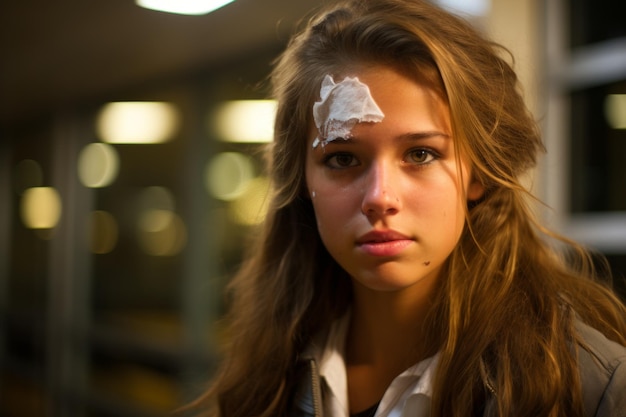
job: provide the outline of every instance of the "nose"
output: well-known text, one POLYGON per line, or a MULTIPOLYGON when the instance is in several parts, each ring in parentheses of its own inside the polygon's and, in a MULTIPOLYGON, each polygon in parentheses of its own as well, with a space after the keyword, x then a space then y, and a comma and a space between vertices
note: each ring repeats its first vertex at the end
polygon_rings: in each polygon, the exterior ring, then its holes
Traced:
POLYGON ((383 163, 379 163, 371 166, 364 179, 364 187, 362 205, 361 209, 364 214, 369 217, 392 215, 398 212, 401 208, 401 200, 398 191, 399 187, 398 176, 391 167, 383 163))

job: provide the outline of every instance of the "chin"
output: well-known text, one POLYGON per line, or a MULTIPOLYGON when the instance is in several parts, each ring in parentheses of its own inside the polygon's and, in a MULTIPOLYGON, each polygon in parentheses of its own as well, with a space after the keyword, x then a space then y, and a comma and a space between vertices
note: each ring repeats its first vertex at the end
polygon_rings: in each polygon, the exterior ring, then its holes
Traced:
POLYGON ((401 279, 395 279, 388 277, 378 277, 371 276, 367 277, 364 277, 360 279, 353 279, 353 283, 355 284, 373 291, 388 292, 393 292, 402 290, 411 287, 419 281, 413 280, 409 282, 401 279))

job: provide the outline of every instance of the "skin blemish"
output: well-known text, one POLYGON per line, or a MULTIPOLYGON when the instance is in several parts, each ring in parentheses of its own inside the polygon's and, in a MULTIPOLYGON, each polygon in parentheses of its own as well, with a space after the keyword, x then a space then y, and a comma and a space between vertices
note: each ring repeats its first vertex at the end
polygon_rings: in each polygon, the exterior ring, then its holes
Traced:
POLYGON ((423 263, 424 266, 429 266, 431 262, 430 261, 426 261, 424 262, 423 263))
POLYGON ((384 115, 370 93, 369 87, 355 78, 346 77, 343 81, 336 83, 330 75, 326 75, 322 83, 320 91, 320 100, 314 103, 313 108, 314 120, 319 133, 312 145, 315 149, 319 144, 323 146, 328 142, 342 138, 346 139, 350 137, 352 128, 358 123, 365 122, 372 122, 377 123, 383 120, 384 115))

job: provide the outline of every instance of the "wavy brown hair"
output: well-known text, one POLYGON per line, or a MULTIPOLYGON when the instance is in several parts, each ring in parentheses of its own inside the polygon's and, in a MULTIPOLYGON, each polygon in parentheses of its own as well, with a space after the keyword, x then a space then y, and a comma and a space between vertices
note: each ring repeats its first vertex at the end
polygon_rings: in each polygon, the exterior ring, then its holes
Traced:
POLYGON ((288 407, 300 353, 316 332, 323 331, 350 306, 351 296, 350 279, 329 255, 319 238, 311 202, 306 196, 304 173, 307 137, 311 128, 312 108, 324 75, 345 73, 370 64, 390 66, 436 88, 449 107, 454 140, 459 154, 471 163, 473 175, 487 190, 481 200, 467 207, 467 224, 459 242, 445 266, 430 319, 429 340, 442 355, 434 386, 432 410, 434 416, 467 416, 480 407, 488 388, 494 391, 500 416, 583 416, 583 406, 576 357, 570 346, 578 341, 573 322, 574 314, 613 340, 626 345, 626 309, 606 284, 595 278, 586 252, 579 246, 544 229, 536 222, 520 177, 535 164, 537 154, 543 150, 539 130, 523 100, 508 50, 482 36, 470 24, 422 0, 358 0, 343 2, 311 19, 301 33, 295 35, 276 63, 272 76, 275 96, 279 104, 268 162, 273 189, 268 215, 243 266, 230 285, 231 304, 228 316, 229 342, 224 351, 224 361, 201 403, 213 406, 210 414, 226 417, 283 415, 288 407), (573 253, 580 262, 572 263, 573 253))

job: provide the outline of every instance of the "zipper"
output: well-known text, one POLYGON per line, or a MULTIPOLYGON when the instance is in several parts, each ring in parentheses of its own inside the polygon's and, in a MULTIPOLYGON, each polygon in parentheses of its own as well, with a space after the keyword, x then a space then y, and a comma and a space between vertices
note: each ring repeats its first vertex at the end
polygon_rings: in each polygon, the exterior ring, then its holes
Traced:
POLYGON ((322 395, 321 384, 317 364, 315 360, 311 359, 309 362, 311 373, 311 380, 312 394, 314 413, 314 417, 323 417, 322 402, 322 395))

